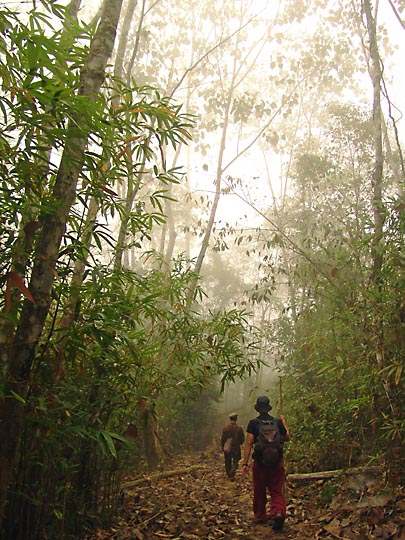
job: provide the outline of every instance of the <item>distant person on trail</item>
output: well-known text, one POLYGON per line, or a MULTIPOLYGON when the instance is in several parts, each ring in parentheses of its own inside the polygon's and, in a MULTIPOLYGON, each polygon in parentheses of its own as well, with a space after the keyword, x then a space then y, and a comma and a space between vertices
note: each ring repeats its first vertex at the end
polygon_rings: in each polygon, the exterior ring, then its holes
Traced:
POLYGON ((238 463, 241 458, 241 446, 245 439, 243 428, 237 424, 237 414, 232 412, 229 416, 229 423, 223 428, 221 440, 221 445, 224 455, 225 465, 225 469, 229 479, 234 480, 236 471, 238 467, 238 463))
POLYGON ((289 431, 283 415, 278 419, 268 414, 272 407, 267 396, 257 397, 255 408, 259 415, 248 422, 246 439, 244 447, 243 466, 243 475, 249 471, 249 458, 253 449, 253 463, 252 467, 253 479, 253 502, 254 522, 259 523, 264 523, 271 519, 274 530, 281 530, 284 524, 286 513, 286 502, 283 492, 285 473, 283 455, 283 444, 290 439, 289 431), (266 512, 267 496, 267 489, 271 498, 271 504, 268 516, 266 512))

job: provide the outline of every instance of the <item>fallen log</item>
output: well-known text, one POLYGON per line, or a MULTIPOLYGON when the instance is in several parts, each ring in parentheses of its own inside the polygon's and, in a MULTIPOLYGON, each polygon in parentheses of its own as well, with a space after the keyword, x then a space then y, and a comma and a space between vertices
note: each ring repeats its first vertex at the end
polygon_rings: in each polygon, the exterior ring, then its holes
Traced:
MULTIPOLYGON (((366 467, 361 467, 306 473, 297 473, 287 474, 287 482, 296 482, 315 481, 333 478, 340 476, 349 475, 347 476, 363 473, 369 473, 380 472, 384 469, 380 466, 364 466, 366 467)), ((122 483, 121 485, 121 489, 125 490, 134 488, 141 485, 150 484, 157 480, 189 473, 206 467, 206 464, 198 464, 186 467, 163 471, 149 475, 144 475, 140 478, 122 483)))
POLYGON ((144 475, 136 480, 125 482, 121 484, 121 489, 130 489, 137 486, 149 483, 150 484, 156 480, 164 478, 168 478, 173 476, 177 476, 183 474, 187 474, 195 470, 201 469, 206 466, 202 464, 196 464, 185 468, 163 471, 158 473, 154 473, 148 476, 144 475))
POLYGON ((371 473, 380 472, 384 469, 380 466, 365 466, 361 467, 342 469, 325 471, 321 471, 308 473, 295 473, 287 475, 287 481, 314 481, 332 478, 345 475, 353 475, 363 473, 371 473))

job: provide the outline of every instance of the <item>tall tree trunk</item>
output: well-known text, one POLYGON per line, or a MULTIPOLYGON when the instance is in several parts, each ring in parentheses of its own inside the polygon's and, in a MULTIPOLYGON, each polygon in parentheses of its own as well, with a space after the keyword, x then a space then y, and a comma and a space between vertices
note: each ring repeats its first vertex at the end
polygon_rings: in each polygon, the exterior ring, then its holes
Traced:
MULTIPOLYGON (((217 166, 215 182, 215 191, 210 213, 206 228, 194 268, 194 271, 197 277, 201 274, 201 270, 208 247, 214 224, 221 193, 221 188, 223 168, 224 155, 228 131, 229 117, 233 95, 234 95, 236 74, 236 66, 234 61, 232 78, 226 97, 226 102, 225 102, 221 140, 219 147, 217 162, 217 166)), ((188 299, 188 303, 192 302, 197 284, 195 281, 189 292, 188 299)))
MULTIPOLYGON (((138 52, 141 34, 141 32, 146 14, 146 0, 142 0, 142 4, 141 6, 135 42, 129 63, 128 65, 126 81, 128 85, 130 85, 133 69, 136 57, 138 52)), ((161 0, 157 0, 156 4, 157 3, 161 0)))
MULTIPOLYGON (((255 65, 257 58, 267 42, 268 28, 266 32, 253 43, 247 50, 243 50, 241 38, 236 31, 236 40, 233 51, 230 55, 233 59, 232 69, 227 89, 224 87, 226 76, 220 75, 220 79, 224 88, 223 97, 224 107, 221 121, 222 129, 217 161, 217 165, 215 181, 215 191, 210 213, 198 256, 194 267, 194 271, 197 277, 201 274, 201 269, 205 258, 215 221, 218 206, 221 194, 222 177, 226 170, 233 164, 258 141, 264 132, 270 125, 276 116, 280 113, 281 107, 277 110, 266 125, 260 129, 242 149, 236 151, 235 156, 226 163, 224 159, 230 119, 232 102, 236 96, 236 92, 238 88, 242 83, 255 65)), ((196 280, 188 293, 188 302, 192 302, 197 284, 196 280)), ((248 23, 242 23, 245 15, 242 8, 239 18, 239 31, 248 23)))
MULTIPOLYGON (((51 291, 55 277, 54 273, 60 245, 66 226, 70 210, 75 198, 77 182, 84 158, 84 150, 88 141, 89 129, 82 125, 81 115, 77 114, 69 124, 67 141, 63 153, 52 196, 55 202, 55 212, 46 216, 34 256, 34 264, 29 289, 35 301, 25 300, 20 317, 7 358, 7 370, 4 387, 4 396, 0 401, 0 439, 2 443, 0 450, 0 526, 3 519, 8 487, 11 477, 24 415, 23 401, 26 396, 32 367, 37 347, 51 305, 51 291), (77 127, 82 128, 79 136, 77 127)), ((94 104, 104 80, 107 62, 113 51, 117 27, 123 0, 105 0, 99 25, 90 47, 89 54, 81 72, 79 94, 94 104)))
MULTIPOLYGON (((371 281, 376 290, 374 305, 373 335, 371 336, 375 345, 375 355, 376 363, 379 369, 385 368, 384 345, 383 298, 383 278, 382 273, 384 257, 384 240, 383 229, 385 218, 385 211, 382 197, 383 189, 383 169, 384 165, 383 144, 383 117, 381 106, 382 64, 378 49, 376 21, 373 17, 370 0, 363 0, 363 8, 366 18, 369 41, 369 53, 370 57, 369 72, 373 87, 373 116, 374 138, 374 165, 372 178, 373 184, 373 197, 374 233, 372 247, 373 264, 371 277, 371 281)), ((393 421, 399 419, 400 413, 396 409, 391 387, 385 373, 381 373, 381 382, 393 421)), ((402 445, 402 439, 399 429, 396 436, 397 448, 394 444, 390 449, 393 453, 390 457, 391 461, 399 460, 399 455, 402 445)), ((380 406, 378 410, 374 412, 376 419, 380 418, 380 406)))
MULTIPOLYGON (((369 73, 373 88, 373 122, 374 144, 374 164, 372 177, 373 197, 372 203, 374 219, 374 234, 372 244, 372 251, 373 263, 371 279, 375 287, 379 290, 381 289, 381 273, 383 262, 383 228, 385 217, 382 195, 383 173, 384 158, 383 153, 383 129, 381 103, 381 86, 382 76, 381 61, 378 49, 376 23, 372 14, 372 9, 370 0, 363 0, 363 9, 365 14, 369 41, 369 73)), ((383 362, 383 326, 378 307, 375 315, 376 351, 376 356, 377 364, 382 368, 383 362)))
POLYGON ((129 0, 126 8, 120 33, 119 40, 116 57, 114 65, 114 76, 119 79, 123 79, 124 67, 124 56, 127 48, 130 28, 133 17, 134 12, 137 5, 137 0, 129 0))

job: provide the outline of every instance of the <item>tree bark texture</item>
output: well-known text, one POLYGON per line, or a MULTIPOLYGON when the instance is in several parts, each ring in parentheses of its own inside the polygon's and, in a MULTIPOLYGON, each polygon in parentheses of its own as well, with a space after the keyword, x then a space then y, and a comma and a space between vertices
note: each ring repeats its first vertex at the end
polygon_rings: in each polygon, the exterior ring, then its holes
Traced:
POLYGON ((117 50, 114 66, 114 76, 121 79, 123 77, 124 69, 124 57, 128 44, 129 34, 134 13, 135 9, 137 5, 137 0, 129 0, 123 18, 122 28, 120 34, 117 50))
POLYGON ((382 74, 381 61, 378 49, 376 23, 373 17, 371 4, 370 0, 364 0, 363 6, 366 17, 367 28, 369 40, 369 51, 370 57, 369 72, 373 88, 373 107, 374 159, 374 164, 372 177, 373 197, 374 228, 373 249, 373 273, 372 278, 374 283, 378 285, 381 278, 381 271, 383 258, 381 242, 383 237, 383 227, 385 216, 382 199, 383 167, 384 163, 383 146, 382 112, 381 107, 381 88, 382 74))
MULTIPOLYGON (((0 401, 0 438, 2 442, 0 450, 0 521, 4 516, 7 490, 11 477, 24 415, 24 407, 23 402, 27 392, 31 370, 37 347, 51 305, 51 292, 55 276, 55 268, 61 242, 66 226, 70 210, 75 199, 77 183, 82 163, 90 129, 83 125, 79 112, 72 120, 67 129, 71 136, 67 138, 53 192, 54 212, 45 217, 33 261, 33 268, 29 288, 35 302, 25 300, 7 358, 7 370, 4 396, 0 401)), ((79 95, 90 103, 94 103, 104 81, 107 62, 113 51, 117 27, 123 0, 108 0, 104 2, 102 15, 97 31, 91 44, 87 60, 82 69, 79 90, 79 95)))
POLYGON ((309 473, 293 473, 287 475, 287 481, 296 482, 307 482, 323 480, 334 478, 342 476, 352 476, 358 474, 381 474, 383 471, 382 467, 375 466, 363 467, 358 467, 345 469, 341 469, 325 471, 320 471, 309 473))
MULTIPOLYGON (((373 198, 372 202, 374 222, 374 234, 372 242, 372 265, 371 282, 378 292, 374 306, 373 337, 375 344, 375 358, 377 366, 381 369, 384 365, 384 324, 383 324, 381 291, 382 287, 382 273, 384 252, 383 241, 383 229, 385 214, 382 197, 384 157, 383 152, 383 129, 381 103, 382 64, 378 48, 376 22, 372 13, 371 0, 363 0, 363 8, 365 16, 369 41, 369 73, 373 88, 373 102, 374 164, 372 178, 373 198)), ((391 401, 389 386, 383 375, 381 382, 395 418, 396 414, 391 401)), ((379 411, 375 414, 378 418, 379 411)))
MULTIPOLYGON (((351 476, 359 474, 371 475, 382 474, 384 468, 377 466, 370 466, 368 467, 361 467, 324 471, 320 471, 309 473, 300 473, 288 474, 286 478, 287 482, 315 482, 343 476, 351 476)), ((203 463, 199 463, 188 467, 164 471, 159 473, 155 473, 147 476, 143 476, 139 478, 122 483, 121 488, 128 491, 140 486, 150 487, 154 482, 156 480, 187 474, 196 470, 203 469, 207 466, 203 463)))

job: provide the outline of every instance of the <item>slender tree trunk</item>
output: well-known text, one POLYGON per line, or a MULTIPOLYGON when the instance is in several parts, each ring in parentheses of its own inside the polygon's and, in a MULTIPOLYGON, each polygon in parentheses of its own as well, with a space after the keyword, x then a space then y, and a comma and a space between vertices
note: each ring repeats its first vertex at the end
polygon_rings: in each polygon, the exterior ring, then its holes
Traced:
POLYGON ((135 42, 134 46, 130 60, 127 71, 127 76, 126 81, 129 86, 130 84, 131 78, 135 61, 139 46, 141 33, 146 12, 146 0, 142 0, 142 4, 141 6, 135 42))
MULTIPOLYGON (((48 215, 45 219, 34 257, 34 264, 29 289, 35 302, 25 300, 21 314, 7 358, 7 370, 4 395, 0 401, 0 439, 2 443, 0 450, 0 521, 4 518, 7 490, 11 477, 24 415, 23 401, 26 396, 32 367, 37 347, 51 305, 51 291, 55 277, 55 267, 62 238, 65 231, 69 213, 75 198, 77 181, 79 176, 89 133, 87 128, 82 125, 82 117, 78 114, 72 120, 68 128, 71 136, 67 138, 53 192, 53 198, 55 202, 55 212, 48 215), (78 125, 82 128, 80 136, 78 134, 78 125)), ((106 0, 104 4, 101 19, 90 48, 87 60, 82 69, 79 90, 79 94, 91 102, 95 101, 104 81, 107 62, 111 55, 114 45, 117 27, 123 0, 106 0)))
MULTIPOLYGON (((381 106, 382 64, 378 49, 376 22, 372 14, 371 0, 363 0, 363 8, 366 18, 369 41, 369 53, 370 57, 369 72, 373 88, 373 116, 374 138, 374 166, 372 179, 373 183, 373 193, 374 235, 372 245, 373 264, 371 277, 371 281, 377 292, 374 303, 373 340, 375 344, 375 357, 377 366, 381 369, 385 367, 384 348, 383 297, 383 278, 382 273, 384 257, 384 241, 383 228, 386 215, 382 197, 383 189, 383 170, 384 165, 383 144, 383 117, 381 106)), ((392 389, 389 381, 384 373, 381 373, 381 382, 393 420, 398 419, 401 413, 396 410, 392 389)), ((402 441, 399 429, 396 438, 397 448, 394 444, 390 449, 392 453, 390 459, 399 461, 402 441)), ((380 418, 380 408, 374 412, 376 419, 380 418)))
MULTIPOLYGON (((125 202, 126 214, 126 218, 121 220, 117 243, 117 247, 114 264, 115 269, 121 268, 125 257, 129 265, 129 255, 125 246, 127 234, 128 216, 132 209, 134 201, 139 189, 139 182, 133 173, 128 176, 126 200, 125 202)), ((114 76, 120 79, 123 78, 124 70, 124 57, 127 49, 130 27, 137 4, 137 0, 129 0, 125 12, 122 27, 120 34, 114 66, 114 76)), ((136 43, 139 44, 139 36, 141 31, 145 6, 144 0, 138 30, 136 36, 136 43)), ((129 85, 130 82, 133 64, 131 63, 127 72, 126 80, 129 85)), ((118 108, 120 98, 118 93, 114 100, 114 105, 118 108)), ((134 50, 137 51, 137 46, 134 46, 134 50)), ((128 145, 129 152, 130 154, 130 145, 128 145)))
MULTIPOLYGON (((68 300, 63 308, 63 314, 58 327, 58 331, 61 335, 61 339, 59 339, 57 344, 58 356, 58 360, 55 372, 53 377, 57 378, 61 372, 63 360, 63 353, 66 345, 67 337, 67 331, 72 325, 74 321, 76 308, 77 304, 80 299, 80 294, 79 289, 83 282, 83 278, 88 256, 86 256, 76 260, 73 269, 72 278, 70 284, 70 294, 68 300)), ((91 197, 88 206, 85 223, 83 228, 82 241, 84 246, 89 247, 91 242, 92 233, 94 225, 99 208, 99 204, 95 198, 91 197)))
MULTIPOLYGON (((234 89, 235 79, 235 64, 234 66, 233 77, 229 88, 224 111, 223 125, 220 145, 218 154, 217 167, 215 182, 215 192, 208 221, 206 228, 194 268, 196 276, 200 275, 203 262, 207 251, 215 220, 217 208, 219 203, 221 193, 222 171, 229 121, 229 117, 234 89)), ((190 290, 187 301, 192 302, 197 283, 195 281, 190 290)))
MULTIPOLYGON (((123 256, 126 251, 126 238, 128 234, 128 228, 129 216, 132 210, 135 198, 139 190, 140 184, 139 178, 142 177, 142 171, 136 176, 132 174, 128 177, 129 182, 128 183, 125 205, 125 216, 121 219, 117 242, 116 253, 114 261, 114 268, 118 270, 122 267, 123 256)), ((145 157, 140 168, 143 172, 144 171, 146 160, 145 157)))
MULTIPOLYGON (((165 202, 165 207, 166 221, 162 228, 162 232, 160 244, 160 251, 164 256, 165 261, 169 266, 173 255, 177 234, 174 219, 172 201, 168 198, 165 202)), ((179 155, 183 145, 179 144, 176 149, 175 155, 172 164, 172 169, 176 166, 179 155)), ((170 198, 172 196, 173 186, 171 183, 167 188, 167 194, 170 198)), ((186 110, 188 110, 189 103, 187 100, 186 110)))
MULTIPOLYGON (((369 67, 369 72, 373 88, 373 122, 374 144, 374 165, 372 178, 373 196, 372 204, 374 219, 374 234, 372 244, 372 249, 373 265, 371 279, 372 282, 380 291, 382 278, 381 273, 383 262, 383 228, 385 217, 382 195, 383 173, 384 158, 383 153, 383 138, 381 100, 381 84, 382 78, 381 61, 378 50, 376 24, 372 14, 372 9, 370 0, 363 0, 363 8, 366 18, 367 28, 369 40, 369 54, 370 58, 369 67)), ((375 317, 376 346, 376 356, 377 364, 381 367, 383 364, 383 326, 378 307, 375 317)))
POLYGON ((123 62, 128 43, 129 33, 134 12, 137 5, 137 0, 129 0, 126 8, 120 33, 119 40, 116 57, 114 65, 114 76, 120 79, 123 79, 124 67, 123 62))
MULTIPOLYGON (((217 210, 221 194, 222 176, 229 167, 258 140, 271 123, 280 110, 274 114, 272 118, 265 127, 261 129, 241 151, 237 151, 235 156, 226 165, 224 161, 225 149, 227 140, 232 102, 235 96, 236 91, 240 84, 244 81, 251 70, 265 45, 268 42, 260 37, 247 51, 243 51, 239 40, 239 36, 237 36, 232 56, 234 60, 232 67, 232 71, 228 87, 224 91, 224 108, 223 117, 221 121, 222 127, 221 139, 219 147, 215 183, 215 192, 207 225, 198 256, 194 267, 194 271, 197 277, 201 274, 201 269, 205 258, 213 228, 217 210), (258 43, 262 43, 258 51, 256 47, 258 43)), ((196 280, 188 293, 188 302, 192 302, 197 284, 196 280)), ((242 9, 240 15, 240 29, 244 27, 243 20, 244 14, 242 9)))

